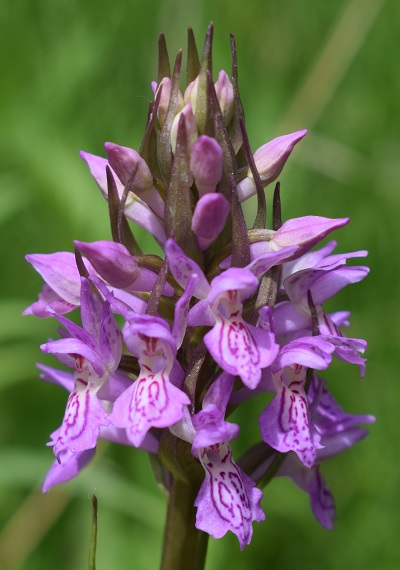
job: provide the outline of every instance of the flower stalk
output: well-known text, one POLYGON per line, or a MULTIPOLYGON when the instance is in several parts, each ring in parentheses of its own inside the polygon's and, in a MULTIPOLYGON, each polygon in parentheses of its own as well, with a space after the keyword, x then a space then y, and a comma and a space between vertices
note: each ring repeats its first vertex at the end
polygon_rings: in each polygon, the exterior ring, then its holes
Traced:
POLYGON ((199 490, 198 487, 181 480, 173 478, 170 486, 168 503, 167 516, 164 535, 161 570, 203 570, 205 566, 208 540, 209 534, 197 529, 195 525, 196 517, 196 509, 194 506, 194 502, 199 490))

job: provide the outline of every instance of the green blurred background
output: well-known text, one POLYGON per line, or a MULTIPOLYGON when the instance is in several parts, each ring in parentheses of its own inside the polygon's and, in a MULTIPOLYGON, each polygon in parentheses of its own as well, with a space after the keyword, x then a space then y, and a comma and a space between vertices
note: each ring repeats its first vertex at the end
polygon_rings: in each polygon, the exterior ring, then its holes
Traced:
MULTIPOLYGON (((351 224, 337 234, 340 251, 368 248, 371 274, 366 281, 342 292, 328 308, 353 310, 349 335, 369 339, 366 379, 360 381, 356 368, 336 361, 327 374, 330 388, 347 411, 377 415, 369 438, 323 467, 337 503, 337 521, 334 533, 321 529, 311 515, 307 496, 286 480, 275 481, 266 489, 263 504, 268 521, 255 527, 253 543, 241 554, 234 535, 210 542, 208 570, 230 565, 232 569, 253 568, 396 569, 400 567, 398 536, 400 527, 398 450, 400 385, 397 377, 400 347, 398 282, 400 175, 399 46, 400 2, 396 0, 149 0, 139 2, 135 0, 2 0, 0 7, 1 75, 0 106, 0 215, 2 278, 0 282, 0 569, 43 569, 73 570, 86 568, 91 516, 90 494, 96 492, 99 502, 98 570, 158 568, 165 506, 152 475, 147 455, 137 450, 101 445, 95 461, 77 480, 51 491, 48 496, 39 495, 40 484, 53 456, 45 443, 61 421, 67 396, 60 388, 40 383, 34 362, 44 360, 38 345, 55 334, 55 323, 19 315, 37 297, 42 281, 24 260, 24 253, 71 250, 73 239, 91 241, 110 238, 106 205, 78 154, 79 149, 103 155, 102 142, 111 141, 138 149, 145 125, 151 81, 156 78, 157 33, 165 31, 171 55, 186 44, 186 29, 191 24, 200 47, 209 21, 215 21, 215 70, 230 68, 229 32, 236 34, 241 91, 253 150, 273 137, 303 128, 309 129, 281 176, 284 217, 312 214, 333 217, 351 216, 351 224)), ((244 427, 235 452, 257 439, 257 417, 264 403, 249 404, 239 420, 244 427)))

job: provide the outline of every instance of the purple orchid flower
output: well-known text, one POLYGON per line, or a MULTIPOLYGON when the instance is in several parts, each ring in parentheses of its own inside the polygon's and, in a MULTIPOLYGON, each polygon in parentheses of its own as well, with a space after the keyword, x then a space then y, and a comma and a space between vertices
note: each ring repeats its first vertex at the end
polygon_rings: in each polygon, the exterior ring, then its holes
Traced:
MULTIPOLYGON (((106 240, 90 243, 75 241, 76 248, 87 257, 82 259, 90 276, 100 276, 114 294, 139 313, 144 313, 147 303, 134 294, 137 292, 151 291, 157 278, 157 274, 149 269, 139 267, 135 259, 122 244, 106 240)), ((50 254, 37 254, 25 256, 46 282, 38 301, 26 309, 23 314, 34 314, 40 317, 49 317, 55 314, 64 314, 73 310, 80 305, 80 277, 74 254, 66 252, 61 252, 50 254)), ((173 289, 167 282, 163 289, 163 295, 173 296, 173 289)))
MULTIPOLYGON (((171 238, 166 245, 166 251, 174 277, 182 287, 186 287, 192 275, 196 275, 198 279, 197 286, 193 294, 200 299, 207 299, 207 301, 200 301, 189 314, 189 321, 190 325, 213 324, 213 328, 204 336, 204 341, 211 355, 221 368, 230 374, 239 375, 248 388, 255 388, 261 379, 261 370, 271 364, 277 355, 279 348, 275 342, 273 333, 246 323, 242 317, 243 301, 252 295, 258 287, 258 279, 250 269, 244 268, 230 268, 212 280, 210 287, 204 274, 198 265, 186 256, 176 243, 171 238)), ((272 266, 275 260, 281 256, 280 252, 258 262, 272 266)))
MULTIPOLYGON (((68 448, 62 449, 48 471, 42 486, 42 490, 45 494, 54 486, 68 481, 77 476, 80 471, 89 463, 94 456, 97 447, 75 452, 68 448)), ((115 400, 131 383, 131 378, 119 372, 115 372, 108 377, 104 385, 97 393, 100 403, 105 409, 110 408, 115 400)), ((73 392, 75 388, 74 374, 66 371, 39 364, 38 367, 41 371, 40 378, 45 381, 59 385, 69 392, 73 392)), ((102 439, 125 445, 131 445, 124 429, 118 429, 111 425, 100 426, 99 437, 102 439)), ((151 453, 157 453, 158 447, 158 441, 152 434, 148 434, 142 443, 141 448, 151 453)), ((55 435, 60 431, 56 430, 55 435)))
POLYGON ((291 342, 282 349, 272 368, 272 376, 276 390, 276 395, 263 412, 259 419, 261 433, 263 440, 275 449, 283 453, 294 451, 305 466, 310 467, 315 463, 317 450, 321 447, 319 433, 311 420, 305 388, 307 368, 320 369, 325 369, 329 366, 335 347, 321 337, 304 337, 291 342))
POLYGON ((238 538, 241 550, 250 543, 253 531, 252 521, 260 522, 265 520, 265 515, 259 504, 263 494, 255 485, 254 481, 243 472, 233 461, 231 449, 227 443, 222 443, 203 449, 199 453, 199 458, 207 476, 201 487, 194 504, 197 508, 196 528, 207 532, 215 538, 220 538, 225 535, 228 530, 232 531, 238 538))
POLYGON ((192 452, 199 460, 205 471, 205 477, 194 504, 197 508, 196 527, 219 539, 231 530, 238 538, 241 550, 250 543, 253 531, 252 522, 265 520, 265 515, 259 504, 263 494, 255 485, 254 481, 241 470, 233 460, 231 448, 228 443, 238 436, 239 426, 224 420, 227 405, 231 395, 235 377, 223 371, 213 383, 205 395, 201 411, 191 417, 187 408, 183 419, 170 429, 175 435, 192 443, 192 452))
POLYGON ((374 416, 348 414, 340 407, 326 388, 326 380, 321 380, 314 374, 309 387, 308 396, 312 422, 320 434, 322 446, 317 450, 317 463, 310 469, 306 468, 294 454, 289 453, 278 472, 278 476, 289 476, 303 490, 309 494, 312 512, 320 524, 328 530, 332 530, 335 517, 335 508, 333 496, 321 472, 319 462, 337 455, 356 444, 368 434, 368 430, 357 426, 362 423, 373 423, 375 420, 374 416))
POLYGON ((336 346, 335 354, 338 358, 358 365, 362 377, 365 369, 365 360, 359 356, 359 352, 363 353, 366 347, 366 342, 361 339, 346 338, 332 319, 342 319, 343 315, 332 316, 326 315, 321 305, 348 284, 359 282, 369 274, 369 268, 362 266, 347 267, 341 263, 352 254, 344 254, 344 257, 334 256, 332 263, 326 262, 326 267, 304 269, 290 275, 283 282, 284 288, 290 300, 280 303, 275 307, 273 315, 274 329, 277 335, 287 341, 299 335, 311 334, 312 326, 311 311, 308 300, 308 292, 310 292, 317 311, 319 329, 324 338, 336 346))
POLYGON ((183 378, 175 360, 176 342, 170 331, 167 323, 160 318, 144 315, 137 317, 133 323, 128 325, 124 331, 124 339, 128 348, 139 360, 140 372, 136 381, 116 399, 109 419, 115 427, 126 428, 128 437, 134 446, 139 447, 142 443, 148 431, 152 427, 163 428, 168 427, 180 420, 183 416, 183 406, 188 405, 190 401, 186 394, 173 384, 183 378))
MULTIPOLYGON (((68 399, 66 410, 61 427, 53 433, 51 445, 56 456, 60 460, 62 452, 67 451, 75 453, 94 448, 100 433, 100 429, 109 425, 107 413, 100 401, 99 390, 106 384, 128 380, 116 372, 122 353, 122 342, 119 329, 110 309, 109 303, 102 304, 92 291, 90 284, 86 279, 81 278, 81 311, 83 328, 61 316, 57 317, 70 336, 41 345, 43 352, 55 354, 60 360, 75 367, 73 388, 68 399)), ((62 381, 62 375, 58 378, 54 375, 54 381, 62 381)))

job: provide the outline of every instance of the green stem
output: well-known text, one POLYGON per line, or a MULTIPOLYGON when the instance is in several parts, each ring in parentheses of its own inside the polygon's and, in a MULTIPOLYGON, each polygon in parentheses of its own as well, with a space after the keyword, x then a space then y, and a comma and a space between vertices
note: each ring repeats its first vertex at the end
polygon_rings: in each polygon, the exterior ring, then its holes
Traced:
POLYGON ((181 480, 174 479, 170 488, 169 502, 167 516, 164 538, 163 550, 161 566, 161 570, 203 570, 205 566, 208 537, 209 535, 195 528, 195 521, 196 511, 194 503, 198 490, 197 486, 193 486, 181 480))

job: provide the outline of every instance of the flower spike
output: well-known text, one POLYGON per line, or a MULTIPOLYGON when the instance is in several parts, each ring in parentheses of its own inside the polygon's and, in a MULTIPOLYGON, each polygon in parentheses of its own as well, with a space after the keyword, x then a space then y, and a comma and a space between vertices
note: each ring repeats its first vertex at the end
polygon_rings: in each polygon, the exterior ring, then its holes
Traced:
MULTIPOLYGON (((277 137, 252 152, 239 87, 238 58, 234 35, 230 37, 232 61, 231 77, 220 69, 214 83, 212 55, 213 23, 207 30, 201 59, 191 27, 188 31, 187 84, 181 88, 182 50, 177 53, 172 72, 165 37, 159 35, 157 75, 151 85, 153 100, 149 103, 145 131, 139 151, 113 142, 104 143, 106 158, 80 152, 108 205, 112 240, 74 241, 75 253, 28 254, 27 259, 45 281, 39 297, 23 313, 56 320, 60 337, 42 344, 43 353, 51 354, 71 371, 39 365, 42 380, 60 385, 69 394, 63 421, 50 437, 56 459, 46 475, 43 492, 78 475, 94 455, 99 438, 150 452, 156 478, 169 500, 162 568, 203 567, 207 534, 219 540, 229 531, 235 534, 242 549, 251 542, 254 522, 264 521, 261 487, 276 477, 288 477, 308 495, 313 514, 323 527, 332 529, 335 518, 334 498, 323 476, 323 462, 354 445, 369 433, 361 424, 374 422, 374 416, 346 414, 325 387, 336 388, 330 365, 334 357, 359 367, 361 377, 364 373, 366 341, 344 335, 351 313, 340 308, 329 314, 325 303, 347 285, 361 282, 370 270, 351 259, 367 256, 367 251, 335 253, 336 240, 318 246, 330 233, 344 227, 350 219, 308 215, 284 220, 278 181, 272 198, 263 189, 277 180, 296 145, 305 137, 306 129, 277 137), (248 398, 256 398, 262 410, 258 423, 261 439, 236 462, 231 442, 240 437, 240 416, 229 418, 248 398), (248 226, 244 201, 257 194, 253 228, 248 226), (153 238, 158 253, 147 253, 147 240, 138 233, 138 226, 153 238), (318 370, 326 370, 328 381, 317 378, 318 370), (267 201, 272 199, 272 215, 267 220, 267 201), (71 321, 65 315, 74 310, 78 313, 71 321)), ((245 421, 257 429, 257 418, 248 413, 245 421)))

